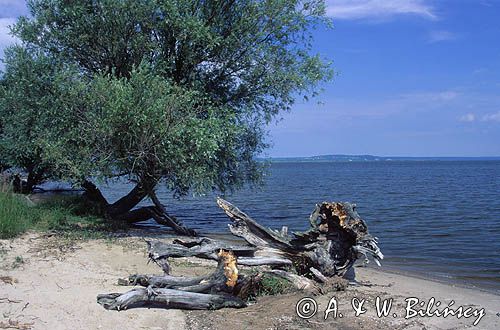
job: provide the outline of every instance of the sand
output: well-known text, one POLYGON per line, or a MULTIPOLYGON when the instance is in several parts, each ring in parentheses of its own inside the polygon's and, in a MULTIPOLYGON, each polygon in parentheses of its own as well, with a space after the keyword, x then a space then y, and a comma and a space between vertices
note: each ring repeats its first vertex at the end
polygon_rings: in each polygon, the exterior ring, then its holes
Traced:
MULTIPOLYGON (((0 328, 8 323, 32 329, 245 329, 306 329, 310 328, 369 329, 390 327, 394 329, 461 329, 466 328, 489 329, 500 329, 500 296, 489 293, 383 271, 365 267, 356 268, 358 284, 351 286, 344 292, 332 292, 311 298, 317 302, 317 313, 309 319, 299 318, 296 313, 296 302, 308 296, 302 292, 270 297, 262 297, 245 309, 229 309, 214 311, 187 311, 139 308, 119 312, 106 310, 95 301, 98 293, 123 292, 128 288, 116 285, 117 279, 136 273, 161 273, 156 265, 147 262, 145 242, 141 237, 132 235, 110 239, 75 241, 45 234, 29 233, 13 240, 0 240, 0 317, 0 328), (478 314, 469 318, 416 316, 405 320, 407 303, 405 299, 413 296, 426 303, 433 297, 441 303, 440 310, 454 300, 453 310, 460 306, 478 314), (392 309, 387 317, 377 317, 375 305, 377 297, 388 300, 392 298, 392 309), (354 298, 365 301, 362 306, 367 312, 356 317, 351 303, 354 298), (337 315, 332 310, 325 321, 324 313, 329 303, 334 307, 337 302, 337 315), (478 317, 484 307, 484 316, 478 317), (479 318, 479 322, 475 327, 473 323, 479 318)), ((214 266, 213 262, 182 258, 172 262, 173 275, 198 275, 212 271, 214 266)))

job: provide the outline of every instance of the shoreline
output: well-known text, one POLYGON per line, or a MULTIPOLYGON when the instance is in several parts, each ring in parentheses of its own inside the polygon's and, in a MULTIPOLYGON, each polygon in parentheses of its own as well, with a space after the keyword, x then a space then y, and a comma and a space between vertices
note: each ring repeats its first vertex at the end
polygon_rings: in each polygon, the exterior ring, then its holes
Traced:
MULTIPOLYGON (((356 267, 357 285, 350 285, 346 291, 332 292, 317 296, 311 296, 304 292, 295 292, 283 295, 258 297, 256 302, 243 309, 225 309, 214 311, 191 311, 138 308, 119 312, 106 310, 96 303, 97 294, 113 292, 124 292, 130 288, 117 285, 117 280, 134 273, 161 274, 161 269, 148 261, 144 239, 172 240, 163 233, 145 233, 139 230, 112 236, 108 239, 70 240, 50 234, 28 233, 18 238, 0 241, 0 276, 12 278, 12 283, 0 282, 0 313, 3 317, 0 322, 11 320, 32 324, 32 329, 100 329, 136 328, 155 329, 199 329, 256 328, 298 329, 303 328, 321 329, 332 324, 341 329, 367 329, 387 327, 398 329, 447 329, 473 327, 473 318, 441 317, 422 317, 404 318, 405 299, 416 296, 423 302, 427 302, 433 297, 444 305, 449 304, 451 299, 456 302, 455 307, 461 306, 477 310, 485 308, 486 313, 477 327, 481 329, 500 329, 500 317, 495 315, 500 311, 500 296, 475 289, 465 288, 391 272, 384 268, 356 267), (296 315, 296 303, 306 297, 311 297, 317 301, 318 313, 310 319, 302 319, 296 315), (374 304, 377 297, 385 300, 392 299, 397 317, 377 317, 374 304), (338 310, 347 317, 323 319, 324 312, 333 297, 338 301, 338 310), (353 298, 366 299, 366 313, 356 317, 350 304, 353 298)), ((198 276, 212 271, 216 262, 194 258, 180 258, 171 261, 173 275, 198 276)))
POLYGON ((411 271, 404 269, 398 268, 397 266, 391 265, 387 266, 382 263, 382 267, 367 266, 376 271, 384 272, 392 274, 404 276, 417 279, 424 280, 441 284, 459 287, 465 289, 480 291, 484 293, 500 296, 500 288, 496 289, 488 286, 479 286, 471 284, 464 283, 462 280, 451 278, 437 276, 433 276, 430 274, 424 272, 420 272, 416 270, 411 271))
MULTIPOLYGON (((380 267, 376 266, 372 261, 366 266, 361 265, 362 261, 359 261, 355 264, 359 267, 365 267, 379 271, 386 272, 429 281, 460 287, 466 289, 476 290, 500 296, 500 286, 495 289, 493 286, 488 286, 486 285, 482 286, 475 284, 467 284, 464 280, 453 278, 450 274, 450 277, 441 276, 426 272, 422 270, 399 267, 397 263, 388 263, 385 259, 381 261, 382 266, 380 267)), ((212 232, 200 232, 201 235, 221 240, 225 240, 233 243, 238 242, 245 244, 244 240, 238 238, 230 233, 212 232)))

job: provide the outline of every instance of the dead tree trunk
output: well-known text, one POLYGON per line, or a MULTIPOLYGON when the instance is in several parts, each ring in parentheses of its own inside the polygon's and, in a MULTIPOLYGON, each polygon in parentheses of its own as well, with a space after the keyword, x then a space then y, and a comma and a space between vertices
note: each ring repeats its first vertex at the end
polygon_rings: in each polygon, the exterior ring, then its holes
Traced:
POLYGON ((236 308, 246 307, 245 302, 238 297, 227 295, 204 294, 170 289, 162 289, 148 290, 148 288, 136 288, 123 294, 117 293, 98 295, 98 303, 108 310, 122 310, 139 307, 153 307, 171 309, 204 310, 208 309, 212 310, 231 307, 236 308))
POLYGON ((225 243, 205 238, 189 241, 175 240, 173 244, 167 244, 159 242, 149 243, 149 254, 151 259, 160 264, 169 257, 185 257, 194 256, 202 258, 217 260, 217 250, 222 249, 228 249, 234 252, 238 259, 239 264, 251 266, 267 265, 280 268, 293 267, 297 274, 312 278, 338 276, 343 276, 352 266, 359 257, 364 256, 366 261, 369 255, 378 263, 383 257, 377 243, 377 239, 369 234, 366 225, 355 210, 355 205, 348 203, 329 203, 325 202, 316 206, 309 219, 311 229, 302 233, 294 233, 290 236, 281 231, 277 231, 263 226, 225 200, 218 198, 217 203, 233 221, 229 226, 231 232, 235 235, 244 239, 250 246, 240 245, 229 245, 225 243))
POLYGON ((377 262, 382 259, 383 255, 377 245, 377 239, 369 234, 366 225, 355 210, 356 205, 345 202, 325 202, 316 206, 311 215, 309 220, 311 228, 307 232, 301 233, 294 233, 290 236, 262 226, 228 202, 220 198, 216 201, 233 222, 228 226, 233 234, 243 238, 250 244, 260 249, 267 250, 291 260, 298 274, 308 276, 312 267, 327 277, 336 276, 343 276, 360 256, 371 257, 377 262))
POLYGON ((189 309, 218 309, 226 307, 244 308, 247 304, 238 297, 236 286, 238 279, 238 270, 236 264, 236 259, 232 253, 220 250, 219 255, 219 262, 216 271, 210 275, 192 278, 185 278, 166 275, 160 276, 133 275, 129 277, 127 285, 141 285, 147 288, 136 288, 122 294, 116 293, 98 295, 97 302, 107 309, 120 310, 137 307, 155 307, 189 309))
POLYGON ((123 285, 142 285, 146 289, 135 289, 123 294, 98 295, 98 300, 105 308, 118 310, 138 306, 160 306, 166 308, 200 309, 200 308, 245 307, 243 300, 259 282, 265 272, 286 279, 297 289, 318 293, 345 288, 347 281, 340 278, 350 269, 358 258, 364 256, 366 261, 369 256, 379 263, 383 256, 377 244, 377 239, 369 234, 366 225, 355 210, 356 205, 348 203, 323 203, 315 207, 309 219, 310 229, 305 232, 288 235, 286 229, 279 231, 268 228, 261 225, 227 201, 218 198, 217 202, 233 222, 229 226, 231 232, 244 240, 239 244, 231 244, 204 237, 187 241, 178 239, 169 244, 158 241, 148 242, 149 257, 164 270, 164 275, 132 275, 123 285), (170 268, 168 259, 180 257, 197 257, 219 261, 215 272, 207 276, 189 278, 177 277, 169 275, 170 268), (252 276, 240 275, 236 263, 247 266, 268 266, 252 276))

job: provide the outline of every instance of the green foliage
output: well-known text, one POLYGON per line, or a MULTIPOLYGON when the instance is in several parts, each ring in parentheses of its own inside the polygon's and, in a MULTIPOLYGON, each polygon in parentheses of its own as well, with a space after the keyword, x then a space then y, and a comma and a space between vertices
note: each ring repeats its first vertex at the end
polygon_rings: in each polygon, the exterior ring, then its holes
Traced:
POLYGON ((7 69, 2 81, 3 87, 0 91, 0 114, 2 131, 2 138, 0 142, 0 149, 3 161, 10 164, 15 164, 28 170, 37 167, 44 167, 41 155, 41 146, 37 143, 39 128, 37 119, 45 106, 51 106, 46 102, 51 102, 50 96, 43 92, 45 88, 50 89, 50 83, 49 79, 51 68, 46 58, 36 61, 23 49, 15 47, 7 50, 5 61, 7 69))
POLYGON ((16 256, 14 260, 14 262, 13 262, 11 267, 14 268, 18 268, 24 264, 25 262, 23 257, 21 256, 16 256))
POLYGON ((191 190, 202 192, 209 189, 228 190, 239 187, 246 182, 258 182, 263 168, 254 157, 267 147, 264 126, 280 112, 289 109, 297 96, 314 96, 320 84, 332 78, 330 64, 311 52, 311 39, 315 26, 330 23, 324 16, 324 2, 319 0, 222 1, 218 0, 106 0, 90 1, 30 0, 31 16, 21 18, 12 30, 23 42, 23 48, 14 47, 7 52, 5 73, 2 80, 0 108, 0 162, 26 169, 54 179, 63 178, 78 182, 90 178, 106 180, 125 175, 133 182, 148 182, 153 186, 163 180, 176 194, 184 194, 191 190))
POLYGON ((50 53, 56 54, 68 61, 77 62, 86 72, 115 74, 119 77, 128 77, 135 66, 147 60, 159 73, 179 84, 205 91, 216 101, 263 115, 269 116, 291 105, 295 93, 312 92, 317 83, 331 78, 332 70, 319 56, 310 54, 312 35, 315 25, 331 23, 324 17, 324 1, 314 0, 231 1, 211 0, 106 0, 94 1, 32 0, 29 4, 33 18, 22 18, 13 30, 21 39, 50 53))
POLYGON ((1 239, 13 237, 27 230, 31 226, 33 219, 33 213, 26 203, 21 197, 8 193, 0 192, 0 237, 1 239))
POLYGON ((267 273, 263 274, 253 268, 252 270, 248 271, 243 270, 244 275, 253 278, 253 284, 247 294, 244 298, 250 301, 255 301, 256 298, 260 296, 269 296, 283 294, 291 292, 294 290, 294 286, 289 280, 267 273))
POLYGON ((18 46, 7 48, 4 61, 6 65, 6 70, 3 75, 0 87, 0 144, 1 162, 26 170, 34 184, 38 183, 50 175, 54 164, 45 152, 49 132, 54 129, 59 120, 60 111, 64 104, 61 99, 64 95, 64 87, 72 84, 76 72, 70 70, 65 66, 40 52, 26 49, 18 46))
POLYGON ((104 229, 109 229, 102 219, 92 214, 90 210, 84 210, 86 204, 79 198, 56 198, 33 207, 28 205, 27 201, 25 196, 13 194, 9 192, 0 192, 0 237, 1 239, 14 237, 27 231, 27 230, 56 231, 64 235, 69 235, 75 238, 87 238, 104 237, 104 229))
POLYGON ((284 293, 289 292, 293 285, 287 280, 280 277, 274 276, 267 274, 265 274, 260 281, 257 293, 258 296, 283 294, 284 293))

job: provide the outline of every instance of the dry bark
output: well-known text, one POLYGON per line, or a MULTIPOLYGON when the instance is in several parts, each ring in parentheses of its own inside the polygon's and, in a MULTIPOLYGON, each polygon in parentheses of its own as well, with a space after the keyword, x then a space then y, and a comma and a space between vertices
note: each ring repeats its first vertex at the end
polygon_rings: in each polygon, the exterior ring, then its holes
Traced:
POLYGON ((232 252, 220 250, 219 255, 219 261, 217 269, 211 275, 191 278, 179 277, 167 275, 159 276, 133 275, 129 277, 128 285, 141 285, 147 288, 136 288, 124 293, 114 293, 98 295, 97 302, 107 309, 120 310, 138 307, 151 307, 193 309, 217 309, 227 307, 233 307, 238 308, 246 306, 245 302, 237 296, 235 289, 238 279, 238 270, 236 264, 236 259, 232 252))
MULTIPOLYGON (((204 237, 188 240, 175 239, 171 244, 155 241, 148 241, 149 257, 163 269, 164 275, 132 275, 122 285, 140 285, 147 288, 137 288, 123 294, 114 293, 98 296, 98 302, 108 309, 122 309, 141 306, 154 306, 166 308, 201 309, 214 309, 226 307, 245 307, 244 301, 259 283, 264 273, 287 279, 296 289, 309 291, 315 293, 344 289, 348 281, 340 278, 350 270, 357 259, 372 257, 378 264, 383 256, 377 244, 377 240, 368 233, 367 226, 355 210, 356 205, 348 203, 326 202, 316 206, 309 219, 310 227, 309 231, 288 235, 286 227, 280 231, 264 227, 229 202, 218 197, 217 202, 232 221, 229 225, 230 232, 246 241, 239 244, 231 244, 204 237), (170 268, 168 259, 179 257, 195 257, 219 261, 217 268, 211 275, 195 277, 178 277, 169 275, 170 268), (269 266, 250 276, 240 275, 237 264, 248 266, 269 266)), ((165 212, 155 195, 152 200, 157 211, 165 212)))
POLYGON ((326 202, 316 206, 309 219, 311 229, 303 233, 294 233, 290 236, 281 231, 272 230, 261 225, 227 201, 218 198, 217 203, 226 213, 233 222, 228 226, 233 234, 242 238, 256 249, 255 255, 270 255, 276 258, 288 259, 299 275, 310 276, 311 268, 315 268, 315 278, 320 274, 327 277, 336 276, 343 276, 352 266, 359 257, 364 256, 366 261, 368 256, 372 257, 377 263, 384 257, 377 245, 377 239, 369 234, 366 225, 355 210, 356 205, 348 203, 326 202))

